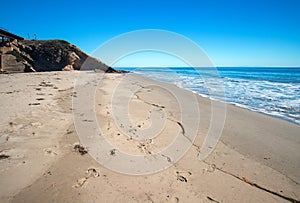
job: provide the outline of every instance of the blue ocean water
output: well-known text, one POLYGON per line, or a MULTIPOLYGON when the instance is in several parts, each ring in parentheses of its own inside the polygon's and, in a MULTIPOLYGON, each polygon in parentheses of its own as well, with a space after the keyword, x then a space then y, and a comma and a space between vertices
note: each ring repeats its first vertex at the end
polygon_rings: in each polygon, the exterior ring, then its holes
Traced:
POLYGON ((192 68, 120 68, 118 69, 127 70, 155 80, 174 84, 182 88, 188 89, 200 95, 214 99, 231 103, 235 105, 255 111, 275 116, 295 123, 300 125, 300 68, 262 68, 250 67, 252 68, 239 67, 231 68, 227 67, 217 68, 218 69, 206 68, 200 68, 196 69, 192 68))

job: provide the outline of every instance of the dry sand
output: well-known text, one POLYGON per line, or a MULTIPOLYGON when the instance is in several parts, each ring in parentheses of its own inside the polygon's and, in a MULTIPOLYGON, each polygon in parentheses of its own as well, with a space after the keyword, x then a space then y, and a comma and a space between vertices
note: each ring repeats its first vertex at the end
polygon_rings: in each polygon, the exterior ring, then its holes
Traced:
MULTIPOLYGON (((225 104, 214 102, 171 85, 159 83, 137 76, 73 71, 75 72, 57 72, 5 75, 0 75, 0 92, 1 96, 0 117, 1 132, 0 137, 0 202, 294 202, 300 202, 300 126, 272 117, 242 109, 231 105, 227 105, 226 118, 221 137, 214 151, 204 160, 199 159, 199 152, 209 131, 212 120, 222 121, 222 117, 214 111, 225 104), (153 165, 146 169, 147 175, 130 175, 121 173, 129 169, 122 167, 128 163, 122 161, 122 153, 141 158, 153 165), (105 138, 114 146, 114 150, 97 152, 91 147, 86 147, 90 153, 82 155, 74 149, 74 144, 85 141, 84 135, 92 140, 105 138), (176 154, 158 154, 173 142, 176 136, 183 143, 188 143, 192 145, 180 160, 176 161, 176 154), (92 94, 93 100, 82 100, 82 108, 88 107, 90 101, 96 113, 78 114, 76 106, 72 106, 72 101, 82 97, 88 99, 92 94), (139 133, 154 125, 163 127, 158 136, 144 140, 139 138, 139 133), (95 137, 91 134, 93 129, 74 126, 76 119, 84 125, 96 123, 101 131, 100 137, 95 137), (194 99, 197 103, 199 111, 193 111, 193 104, 182 107, 177 102, 179 98, 174 97, 167 89, 181 96, 185 104, 194 99), (89 91, 84 95, 74 91, 74 85, 79 74, 85 78, 78 83, 79 90, 85 90, 89 87, 95 87, 95 91, 89 91), (131 126, 123 125, 122 120, 125 114, 130 115, 131 126), (107 161, 100 164, 93 158, 102 158, 107 161), (196 129, 197 137, 191 144, 193 133, 196 129), (117 168, 118 172, 109 169, 110 166, 117 168), (182 123, 182 114, 188 117, 182 123), (126 103, 126 98, 130 98, 129 104, 126 103), (74 121, 72 111, 76 115, 74 121), (151 173, 154 169, 158 172, 151 173), (135 92, 132 96, 131 90, 135 92), (90 118, 89 114, 95 116, 90 118)), ((133 171, 141 165, 132 161, 133 171)))

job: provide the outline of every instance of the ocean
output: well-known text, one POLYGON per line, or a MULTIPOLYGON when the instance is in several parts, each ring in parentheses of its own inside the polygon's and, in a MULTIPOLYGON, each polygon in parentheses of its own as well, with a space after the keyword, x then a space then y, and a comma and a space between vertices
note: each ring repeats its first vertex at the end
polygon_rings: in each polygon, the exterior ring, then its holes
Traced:
POLYGON ((278 117, 300 125, 300 68, 291 68, 239 67, 232 68, 228 67, 220 67, 215 69, 207 68, 198 68, 198 69, 182 67, 183 68, 116 68, 120 70, 126 70, 155 80, 174 84, 181 88, 190 90, 202 96, 221 101, 226 102, 254 111, 278 117))

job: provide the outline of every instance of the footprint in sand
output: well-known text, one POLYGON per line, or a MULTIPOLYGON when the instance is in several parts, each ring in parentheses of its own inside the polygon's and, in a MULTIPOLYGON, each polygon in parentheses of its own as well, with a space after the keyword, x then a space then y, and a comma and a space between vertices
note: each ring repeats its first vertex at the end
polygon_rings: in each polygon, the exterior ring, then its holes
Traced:
POLYGON ((206 170, 206 171, 211 173, 215 171, 216 167, 216 165, 214 164, 213 164, 209 165, 209 166, 206 170))
POLYGON ((185 171, 179 172, 181 171, 176 171, 177 176, 177 180, 183 182, 188 182, 188 178, 186 178, 192 175, 192 173, 188 171, 189 172, 183 172, 185 171))
POLYGON ((167 202, 178 203, 179 203, 179 198, 176 196, 172 197, 171 195, 167 195, 167 202))
POLYGON ((151 139, 146 139, 146 140, 139 142, 139 144, 137 146, 141 151, 142 152, 146 154, 152 154, 151 149, 151 144, 153 144, 153 140, 151 139))
POLYGON ((53 87, 54 86, 53 83, 52 85, 50 81, 44 82, 46 81, 42 81, 39 85, 39 86, 44 87, 53 87))
POLYGON ((178 197, 174 197, 172 200, 172 202, 177 203, 179 203, 179 198, 178 197))
POLYGON ((78 179, 76 183, 73 187, 74 188, 79 188, 83 187, 83 186, 87 180, 87 178, 86 177, 78 179))
POLYGON ((58 154, 50 148, 46 148, 45 150, 44 148, 45 155, 55 156, 58 154))
POLYGON ((87 171, 88 178, 89 177, 94 177, 95 178, 100 176, 99 172, 94 168, 89 168, 87 171))
POLYGON ((89 178, 95 178, 100 176, 100 174, 96 169, 91 167, 91 168, 88 169, 86 173, 86 176, 77 180, 75 185, 73 185, 73 188, 80 188, 87 184, 89 182, 87 182, 89 178))
POLYGON ((33 127, 41 127, 43 124, 40 122, 33 122, 29 124, 33 127))
MULTIPOLYGON (((8 136, 10 135, 5 134, 4 135, 0 135, 0 144, 3 144, 8 141, 10 137, 8 136)), ((1 153, 1 149, 0 151, 1 153)))

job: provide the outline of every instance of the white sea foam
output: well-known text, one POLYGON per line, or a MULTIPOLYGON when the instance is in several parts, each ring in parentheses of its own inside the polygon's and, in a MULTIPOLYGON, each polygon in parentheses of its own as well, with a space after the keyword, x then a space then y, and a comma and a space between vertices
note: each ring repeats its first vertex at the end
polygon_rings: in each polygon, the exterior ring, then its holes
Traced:
POLYGON ((232 70, 220 72, 221 77, 215 77, 216 74, 206 74, 210 71, 204 70, 202 77, 193 69, 177 69, 173 70, 160 68, 160 69, 145 70, 141 69, 136 71, 136 73, 143 75, 152 79, 177 85, 178 87, 188 89, 202 96, 221 101, 225 101, 240 107, 278 117, 300 124, 300 69, 295 73, 288 74, 283 69, 282 73, 275 70, 258 70, 256 73, 255 70, 248 70, 251 72, 236 70, 232 70), (222 94, 224 89, 225 94, 222 94))

